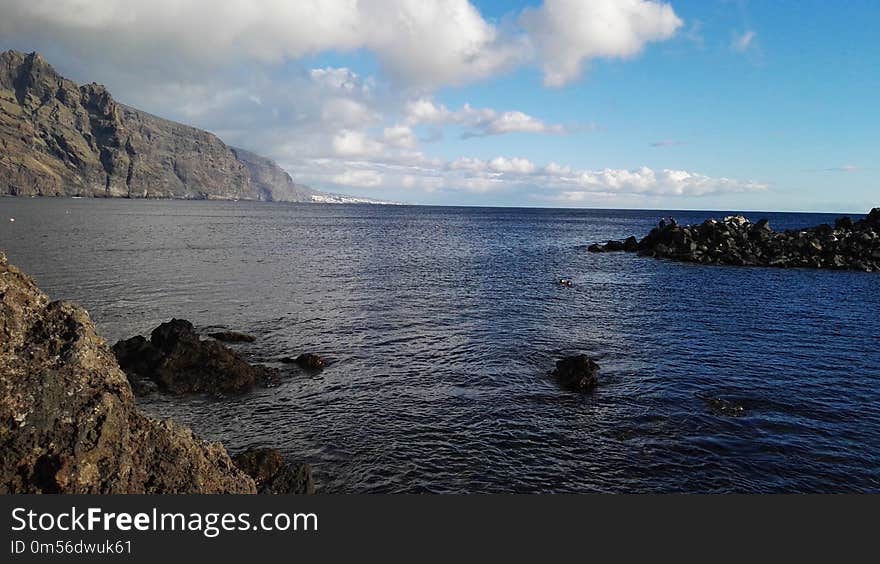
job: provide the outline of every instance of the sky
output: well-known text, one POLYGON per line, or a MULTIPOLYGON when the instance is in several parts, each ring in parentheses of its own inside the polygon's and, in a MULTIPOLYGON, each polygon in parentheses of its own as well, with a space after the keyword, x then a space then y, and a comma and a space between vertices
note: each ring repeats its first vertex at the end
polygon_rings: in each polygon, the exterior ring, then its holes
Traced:
POLYGON ((117 100, 155 114, 212 131, 228 143, 273 158, 299 182, 327 191, 416 204, 669 209, 817 211, 862 213, 879 204, 880 113, 875 108, 880 85, 880 3, 872 1, 600 0, 491 1, 461 0, 272 0, 237 2, 215 0, 0 0, 0 49, 41 52, 60 73, 76 81, 105 83, 117 100))

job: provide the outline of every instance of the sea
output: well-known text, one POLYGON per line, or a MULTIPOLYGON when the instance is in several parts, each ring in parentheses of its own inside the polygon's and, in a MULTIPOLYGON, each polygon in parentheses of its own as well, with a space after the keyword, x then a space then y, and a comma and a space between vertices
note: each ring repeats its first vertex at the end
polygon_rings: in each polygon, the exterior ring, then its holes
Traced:
MULTIPOLYGON (((83 304, 108 342, 141 334, 174 317, 189 319, 203 332, 219 326, 255 335, 256 343, 233 346, 250 361, 278 368, 283 376, 278 385, 228 397, 151 395, 137 400, 147 414, 184 422, 205 438, 221 441, 233 452, 252 445, 277 447, 287 458, 312 464, 319 493, 658 492, 880 492, 880 273, 694 265, 616 253, 587 253, 588 244, 646 234, 664 216, 690 224, 734 212, 588 210, 263 203, 241 202, 0 198, 0 248, 53 298, 83 304), (550 374, 557 359, 584 352, 601 365, 598 389, 585 395, 561 390, 550 374), (277 361, 306 352, 319 353, 330 365, 314 375, 277 361)), ((748 213, 753 221, 767 216, 775 229, 796 229, 834 220, 832 214, 748 213)))

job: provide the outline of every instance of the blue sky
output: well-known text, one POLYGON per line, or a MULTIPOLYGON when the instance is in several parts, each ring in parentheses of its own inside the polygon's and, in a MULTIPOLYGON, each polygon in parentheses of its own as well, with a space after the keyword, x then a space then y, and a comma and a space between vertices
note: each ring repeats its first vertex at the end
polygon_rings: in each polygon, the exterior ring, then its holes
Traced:
POLYGON ((54 2, 1 0, 0 47, 41 51, 63 73, 80 82, 106 83, 118 99, 157 114, 211 130, 229 142, 276 158, 297 180, 330 191, 417 203, 444 204, 864 212, 879 202, 874 163, 880 147, 880 120, 872 102, 880 88, 880 50, 876 37, 880 6, 875 2, 794 2, 601 0, 512 2, 387 0, 361 2, 355 9, 342 2, 263 2, 260 8, 217 10, 215 3, 199 0, 181 4, 158 0, 109 9, 104 2, 54 2))

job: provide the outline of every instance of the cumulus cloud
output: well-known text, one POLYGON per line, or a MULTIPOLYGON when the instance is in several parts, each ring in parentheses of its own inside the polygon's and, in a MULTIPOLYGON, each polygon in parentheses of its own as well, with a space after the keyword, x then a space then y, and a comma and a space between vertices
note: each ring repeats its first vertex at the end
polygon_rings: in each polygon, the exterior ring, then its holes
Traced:
POLYGON ((297 167, 308 180, 332 184, 336 189, 372 187, 379 188, 385 193, 396 188, 432 193, 437 192, 484 194, 516 194, 536 201, 586 205, 592 202, 627 201, 632 203, 659 197, 686 198, 765 191, 768 185, 758 182, 711 176, 684 170, 642 167, 635 169, 578 169, 572 166, 550 163, 542 167, 525 158, 499 156, 491 159, 462 157, 446 162, 417 159, 407 162, 356 160, 334 161, 330 159, 320 159, 299 163, 297 167), (339 167, 346 169, 344 175, 337 172, 339 167))
POLYGON ((586 62, 598 58, 628 58, 640 53, 647 43, 669 39, 682 26, 682 22, 669 4, 650 0, 595 0, 588 2, 577 0, 546 0, 542 6, 524 11, 520 19, 537 49, 543 62, 544 80, 546 85, 556 87, 564 86, 579 77, 586 62))
POLYGON ((397 126, 388 127, 383 130, 383 138, 385 143, 392 147, 407 149, 413 149, 418 145, 418 141, 414 133, 410 127, 403 125, 395 125, 397 126))
POLYGON ((147 60, 182 73, 194 66, 221 65, 244 60, 273 63, 330 51, 351 52, 362 49, 373 51, 388 74, 410 83, 421 85, 459 84, 493 75, 521 60, 525 53, 520 41, 503 37, 468 0, 429 2, 417 0, 370 0, 348 1, 310 0, 264 0, 260 2, 217 2, 213 0, 159 0, 119 2, 108 0, 2 0, 0 34, 9 37, 41 37, 85 53, 112 58, 120 62, 141 63, 147 60))
POLYGON ((333 141, 333 150, 336 155, 346 157, 369 157, 381 155, 383 148, 383 144, 367 136, 363 131, 343 130, 334 136, 333 141))
POLYGON ((508 111, 500 112, 491 108, 475 108, 466 103, 459 110, 451 110, 443 104, 438 104, 429 98, 423 97, 408 102, 405 108, 404 122, 409 125, 427 124, 440 126, 453 124, 465 127, 462 138, 479 137, 512 133, 563 134, 575 130, 587 129, 582 127, 576 128, 567 127, 561 124, 549 124, 540 119, 520 111, 508 111))
MULTIPOLYGON (((419 0, 263 0, 259 2, 217 2, 213 0, 134 0, 120 3, 112 0, 0 0, 0 36, 13 40, 54 44, 58 51, 79 58, 100 58, 117 67, 136 65, 166 76, 187 77, 206 69, 241 63, 277 63, 328 52, 349 53, 364 49, 374 54, 387 75, 405 84, 423 88, 464 84, 537 62, 543 66, 546 83, 557 87, 577 78, 584 63, 598 57, 630 57, 641 51, 646 43, 670 38, 682 23, 668 4, 654 0, 548 0, 538 8, 524 10, 518 18, 506 18, 512 24, 502 27, 487 21, 468 0, 423 1, 419 0)), ((345 76, 325 76, 329 80, 338 80, 344 88, 345 76)))

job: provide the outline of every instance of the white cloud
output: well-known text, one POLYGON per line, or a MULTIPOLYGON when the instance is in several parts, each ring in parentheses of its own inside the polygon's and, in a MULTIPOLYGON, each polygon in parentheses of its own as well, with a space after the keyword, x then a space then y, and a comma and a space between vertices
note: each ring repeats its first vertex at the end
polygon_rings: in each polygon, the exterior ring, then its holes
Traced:
POLYGON ((740 53, 745 53, 753 46, 756 36, 756 32, 752 30, 747 30, 743 32, 735 34, 731 42, 731 49, 740 53))
POLYGON ((369 94, 372 81, 363 82, 358 74, 345 67, 333 68, 335 67, 327 67, 323 68, 314 68, 309 71, 309 75, 314 83, 320 85, 327 90, 350 94, 358 93, 369 94))
POLYGON ((119 2, 110 0, 2 0, 0 34, 5 37, 40 37, 74 49, 79 54, 107 57, 121 63, 143 63, 148 60, 179 72, 192 72, 200 66, 221 66, 243 60, 274 63, 330 51, 352 52, 363 48, 374 53, 388 74, 407 83, 425 86, 458 84, 491 76, 522 59, 524 52, 520 42, 502 37, 468 0, 429 2, 418 0, 263 0, 259 2, 218 2, 214 0, 148 0, 119 2))
POLYGON ((487 170, 487 165, 486 161, 480 159, 468 157, 458 157, 447 165, 450 170, 462 170, 474 172, 483 171, 487 170))
POLYGON ((757 182, 714 177, 685 170, 640 168, 634 169, 580 169, 555 163, 540 167, 525 158, 499 156, 488 160, 471 157, 461 157, 448 162, 441 162, 424 159, 410 161, 389 161, 316 159, 299 162, 295 165, 305 180, 329 189, 364 188, 380 189, 385 194, 401 190, 415 198, 420 194, 439 192, 508 195, 516 195, 537 201, 576 204, 626 202, 634 205, 659 198, 685 198, 764 191, 768 185, 757 182), (344 168, 345 174, 337 173, 340 168, 344 168))
POLYGON ((339 185, 352 187, 373 188, 381 185, 383 181, 383 175, 378 172, 370 170, 348 170, 333 177, 334 182, 339 185))
MULTIPOLYGON (((0 36, 12 42, 24 39, 28 43, 52 44, 75 60, 98 60, 117 69, 134 66, 169 77, 188 79, 208 70, 244 63, 273 64, 328 52, 349 53, 364 49, 374 54, 388 77, 406 85, 426 89, 478 81, 535 62, 543 66, 547 85, 560 86, 578 77, 584 63, 599 57, 630 57, 640 52, 646 43, 670 38, 682 24, 669 5, 655 0, 549 0, 537 8, 507 15, 505 27, 487 21, 468 0, 421 1, 417 0, 264 0, 260 2, 218 2, 214 0, 134 0, 123 2, 108 0, 0 0, 0 36)), ((345 74, 331 74, 321 77, 347 88, 345 74)))
POLYGON ((530 174, 535 171, 535 165, 527 159, 515 157, 510 159, 503 157, 497 157, 488 162, 489 169, 496 172, 523 174, 530 174))
POLYGON ((627 58, 637 55, 648 42, 664 40, 672 37, 682 24, 670 5, 652 0, 594 0, 587 2, 576 0, 546 0, 540 8, 524 10, 520 20, 538 50, 543 66, 545 85, 557 87, 563 86, 580 77, 584 63, 596 58, 627 58))
POLYGON ((461 137, 466 138, 515 133, 562 134, 569 132, 570 128, 559 124, 548 124, 538 118, 519 111, 510 111, 500 112, 491 108, 475 108, 465 103, 460 110, 451 110, 442 104, 437 104, 431 98, 423 97, 408 102, 405 107, 404 123, 412 126, 423 124, 440 126, 445 125, 459 125, 466 128, 461 137))
POLYGON ((485 129, 487 134, 501 134, 515 132, 548 133, 563 133, 566 129, 560 125, 549 125, 534 117, 519 111, 509 111, 501 114, 489 121, 485 129))
POLYGON ((386 144, 393 147, 405 149, 414 149, 418 144, 418 140, 410 127, 403 125, 395 125, 397 126, 388 127, 383 130, 383 139, 386 144))
POLYGON ((367 136, 363 131, 348 130, 344 130, 333 137, 333 150, 336 155, 346 157, 372 157, 380 155, 384 148, 383 144, 367 136))

